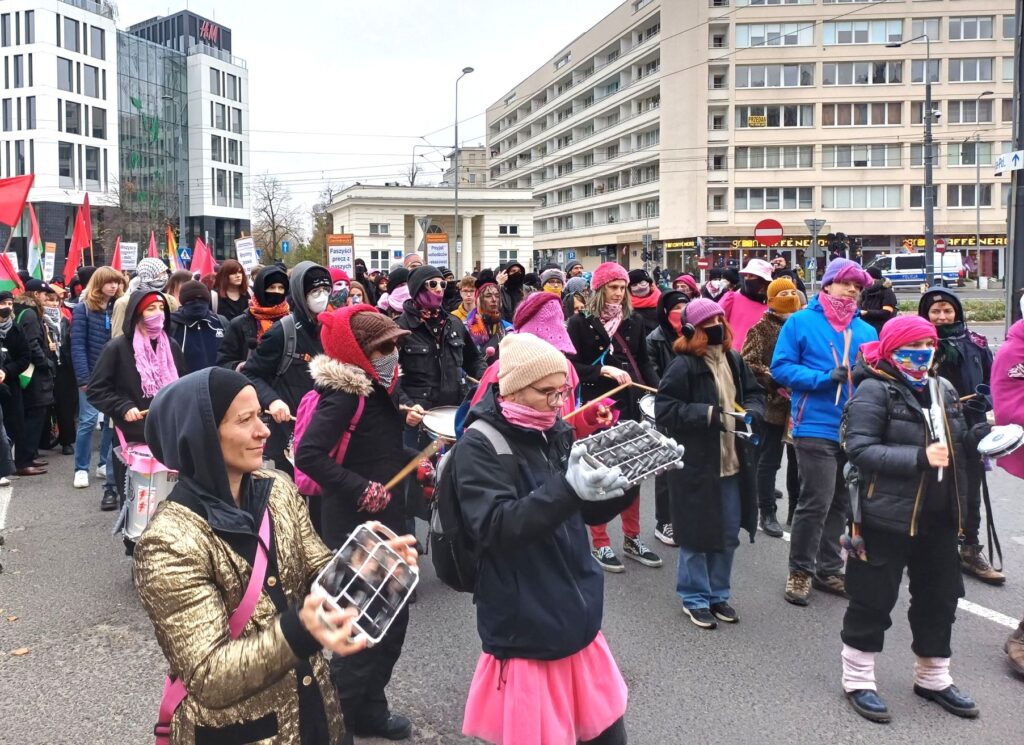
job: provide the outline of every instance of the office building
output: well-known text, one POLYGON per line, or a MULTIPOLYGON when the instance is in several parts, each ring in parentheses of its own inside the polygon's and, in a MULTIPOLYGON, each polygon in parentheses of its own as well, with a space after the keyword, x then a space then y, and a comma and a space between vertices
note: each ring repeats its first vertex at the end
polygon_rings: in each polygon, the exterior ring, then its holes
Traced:
MULTIPOLYGON (((1013 0, 709 0, 629 0, 577 38, 492 105, 486 113, 491 188, 530 188, 539 200, 534 229, 535 258, 541 262, 561 251, 576 250, 589 266, 612 257, 629 266, 641 265, 645 234, 662 266, 695 268, 697 256, 706 252, 716 264, 735 265, 763 249, 754 241, 754 225, 768 217, 781 221, 785 235, 779 249, 800 266, 811 256, 807 219, 825 219, 824 233, 843 233, 851 238, 848 250, 865 256, 923 248, 923 126, 926 67, 933 86, 935 233, 951 248, 969 252, 985 275, 1002 276, 1009 178, 993 174, 993 160, 1010 146, 1013 111, 1013 0), (980 189, 975 189, 975 163, 980 163, 980 189), (975 221, 980 217, 980 243, 975 245, 975 221)), ((829 247, 822 237, 817 256, 829 247)))

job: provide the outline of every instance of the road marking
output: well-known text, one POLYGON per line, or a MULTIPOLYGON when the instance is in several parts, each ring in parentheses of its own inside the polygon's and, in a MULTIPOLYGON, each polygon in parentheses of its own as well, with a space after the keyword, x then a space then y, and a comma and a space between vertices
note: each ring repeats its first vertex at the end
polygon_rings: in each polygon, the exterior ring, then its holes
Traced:
MULTIPOLYGON (((962 610, 1004 626, 1011 629, 1016 629, 1018 626, 1018 620, 999 612, 985 607, 961 598, 958 602, 958 607, 962 610)), ((791 542, 791 533, 784 531, 782 537, 784 541, 791 542)), ((1012 538, 1019 543, 1024 544, 1024 537, 1016 536, 1012 538)))
POLYGON ((4 530, 6 523, 6 517, 8 506, 10 502, 13 489, 9 486, 7 487, 0 487, 0 531, 4 530))
POLYGON ((1013 536, 1012 539, 1013 541, 1018 543, 1019 544, 1024 545, 1024 536, 1013 536))

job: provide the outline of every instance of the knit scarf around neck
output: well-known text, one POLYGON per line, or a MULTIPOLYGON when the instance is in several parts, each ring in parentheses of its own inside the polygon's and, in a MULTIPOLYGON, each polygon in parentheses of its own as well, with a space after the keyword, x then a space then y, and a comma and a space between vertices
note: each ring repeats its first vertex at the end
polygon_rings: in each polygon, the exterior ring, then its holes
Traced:
POLYGON ((502 327, 500 315, 494 320, 487 319, 475 308, 469 312, 466 321, 466 326, 474 342, 478 347, 484 345, 500 332, 502 327))
POLYGON ((257 321, 256 336, 256 340, 260 341, 265 333, 273 324, 277 320, 285 316, 289 311, 287 300, 274 306, 263 306, 259 304, 255 297, 250 300, 249 307, 249 311, 253 318, 257 321))
POLYGON ((610 339, 612 338, 617 331, 623 319, 623 308, 622 304, 606 303, 603 307, 601 312, 600 319, 610 339))
POLYGON ((147 336, 140 330, 136 329, 133 336, 133 348, 137 369, 139 373, 143 395, 147 399, 153 398, 162 388, 179 378, 171 350, 170 341, 165 331, 161 330, 155 337, 147 336))
POLYGON ((947 364, 958 365, 962 362, 962 355, 956 343, 964 338, 966 334, 966 327, 964 322, 955 322, 954 323, 937 326, 936 329, 939 339, 942 361, 947 364))
POLYGON ((837 332, 841 332, 848 328, 858 310, 857 301, 851 298, 835 297, 822 290, 818 295, 818 299, 828 323, 837 332))
MULTIPOLYGON (((718 404, 722 411, 734 411, 736 401, 736 387, 725 349, 719 345, 708 345, 704 358, 713 375, 718 396, 718 404)), ((734 421, 731 417, 722 417, 725 429, 720 433, 720 446, 721 452, 720 477, 729 477, 739 472, 740 465, 736 449, 736 441, 733 432, 735 428, 734 421)))

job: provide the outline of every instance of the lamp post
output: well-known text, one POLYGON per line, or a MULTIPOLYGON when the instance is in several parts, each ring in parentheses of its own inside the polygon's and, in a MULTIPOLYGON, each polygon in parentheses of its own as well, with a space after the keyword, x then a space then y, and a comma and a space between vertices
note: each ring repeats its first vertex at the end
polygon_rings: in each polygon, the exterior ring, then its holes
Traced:
POLYGON ((925 90, 925 100, 923 116, 924 132, 924 189, 923 197, 925 254, 926 268, 925 286, 930 282, 935 283, 934 216, 933 153, 933 129, 932 86, 931 73, 930 38, 928 34, 922 34, 908 40, 886 44, 887 48, 898 48, 923 38, 926 43, 926 63, 924 72, 925 90))
MULTIPOLYGON (((185 185, 187 162, 183 147, 183 137, 185 124, 183 117, 187 104, 187 100, 177 109, 178 134, 177 139, 178 155, 180 162, 180 170, 178 182, 179 224, 179 245, 183 244, 187 245, 186 236, 186 203, 185 185)), ((174 100, 172 96, 165 94, 162 99, 173 103, 174 100)))
POLYGON ((455 82, 455 110, 454 137, 455 145, 453 155, 454 185, 454 231, 453 236, 455 255, 455 269, 454 274, 457 279, 461 277, 461 255, 458 250, 459 246, 458 238, 459 232, 459 172, 458 168, 459 152, 459 146, 458 127, 459 123, 458 104, 458 84, 464 76, 473 72, 474 68, 468 66, 463 68, 462 72, 455 82))
MULTIPOLYGON (((976 272, 980 284, 980 172, 980 131, 976 131, 973 136, 974 144, 974 153, 976 177, 975 188, 975 207, 976 217, 975 248, 976 272)), ((994 91, 984 91, 976 96, 976 121, 980 122, 980 100, 984 97, 994 95, 994 91)), ((961 148, 972 138, 968 137, 961 144, 961 148)))

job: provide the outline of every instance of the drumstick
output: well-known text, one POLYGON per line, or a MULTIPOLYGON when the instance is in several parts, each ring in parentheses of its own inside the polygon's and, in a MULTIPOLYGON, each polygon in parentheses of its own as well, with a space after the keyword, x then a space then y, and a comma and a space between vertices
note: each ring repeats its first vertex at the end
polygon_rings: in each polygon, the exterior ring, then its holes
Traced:
MULTIPOLYGON (((832 342, 828 342, 830 347, 836 368, 840 367, 838 355, 834 346, 832 342)), ((838 406, 842 391, 842 386, 840 382, 837 387, 834 405, 838 406)))
POLYGON ((145 417, 148 413, 149 410, 147 408, 146 410, 142 410, 139 412, 140 416, 145 417))
MULTIPOLYGON (((263 410, 263 412, 262 413, 266 415, 273 416, 272 412, 268 410, 263 410)), ((288 420, 289 421, 295 421, 295 417, 293 415, 289 415, 288 420)))
POLYGON ((658 389, 634 382, 630 381, 630 385, 655 394, 658 392, 658 389))
POLYGON ((630 386, 633 383, 626 383, 620 385, 601 395, 601 398, 597 398, 583 405, 571 412, 563 416, 563 420, 568 420, 585 410, 600 403, 605 398, 612 396, 630 386))
POLYGON ((844 344, 843 363, 847 370, 848 386, 849 394, 851 397, 853 393, 852 372, 850 369, 849 356, 852 339, 852 330, 848 328, 843 331, 844 337, 844 344))
POLYGON ((419 463, 424 459, 431 457, 437 451, 440 446, 440 441, 433 441, 415 457, 384 485, 384 489, 389 491, 403 479, 413 470, 418 467, 419 463))
POLYGON ((480 384, 480 380, 474 378, 468 375, 465 375, 466 379, 470 382, 478 385, 480 384))

